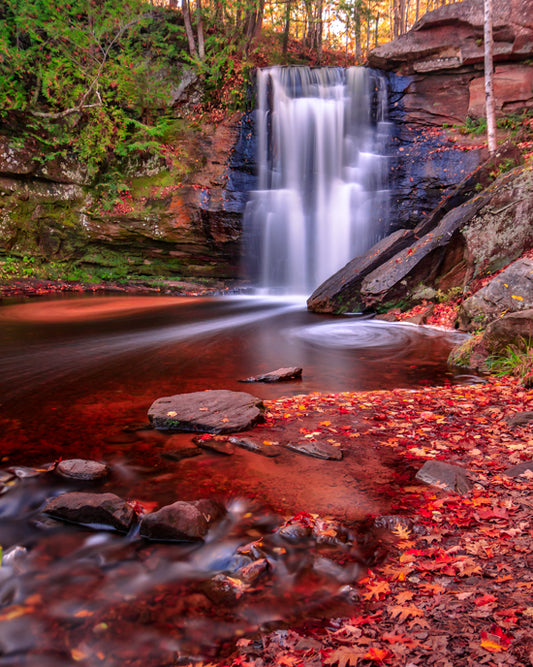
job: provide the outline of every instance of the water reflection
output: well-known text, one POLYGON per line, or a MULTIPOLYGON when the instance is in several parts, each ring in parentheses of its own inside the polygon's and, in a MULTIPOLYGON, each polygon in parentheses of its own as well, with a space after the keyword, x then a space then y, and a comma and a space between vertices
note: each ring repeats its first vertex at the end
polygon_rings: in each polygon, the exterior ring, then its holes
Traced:
MULTIPOLYGON (((0 665, 88 665, 160 667, 181 660, 215 657, 222 643, 267 623, 339 613, 346 601, 342 586, 356 577, 360 555, 353 534, 337 552, 326 545, 280 543, 274 532, 286 509, 343 508, 345 520, 378 512, 384 494, 375 487, 377 478, 390 489, 396 471, 374 460, 372 487, 359 474, 361 456, 327 463, 305 457, 296 467, 292 458, 266 459, 243 450, 226 460, 209 453, 177 463, 165 460, 160 453, 173 445, 166 438, 190 441, 190 435, 166 436, 137 427, 146 423, 146 411, 155 398, 174 393, 222 388, 248 391, 266 399, 292 394, 417 386, 455 380, 445 361, 456 336, 429 329, 382 323, 350 317, 336 319, 306 312, 302 301, 248 298, 157 299, 88 297, 19 304, 0 308, 0 447, 3 469, 18 464, 16 479, 8 482, 0 499, 0 543, 5 551, 24 545, 28 555, 0 568, 0 605, 12 610, 0 624, 0 665), (44 471, 33 477, 27 468, 74 456, 102 459, 112 466, 112 475, 102 489, 159 506, 178 500, 220 494, 229 511, 226 518, 201 545, 149 545, 135 534, 120 536, 42 521, 39 510, 47 498, 81 486, 44 471), (230 577, 242 559, 238 549, 261 538, 269 569, 264 581, 231 602, 209 582, 218 574, 230 577), (304 367, 303 380, 294 383, 243 385, 238 380, 285 365, 304 367)), ((375 452, 367 452, 363 464, 367 469, 375 452)))

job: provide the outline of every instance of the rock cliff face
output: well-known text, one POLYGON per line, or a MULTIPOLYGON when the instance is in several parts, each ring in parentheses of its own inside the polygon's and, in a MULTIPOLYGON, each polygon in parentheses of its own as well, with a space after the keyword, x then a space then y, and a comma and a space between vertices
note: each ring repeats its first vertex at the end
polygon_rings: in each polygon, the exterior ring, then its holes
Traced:
POLYGON ((50 261, 77 260, 87 267, 115 273, 122 263, 125 278, 129 272, 150 276, 154 275, 234 278, 238 275, 241 221, 247 191, 254 185, 254 167, 248 137, 252 131, 249 116, 236 115, 215 126, 206 125, 199 131, 183 125, 169 146, 167 160, 153 159, 132 165, 126 179, 126 189, 118 202, 109 210, 105 210, 96 187, 90 181, 83 165, 72 158, 41 162, 31 150, 19 147, 6 136, 0 136, 0 252, 40 257, 50 261))
MULTIPOLYGON (((520 256, 533 245, 531 219, 533 208, 532 171, 523 167, 518 167, 496 179, 493 184, 478 195, 466 199, 469 190, 461 185, 450 199, 456 204, 448 206, 446 201, 427 221, 423 221, 413 230, 399 230, 377 244, 363 256, 353 260, 316 290, 308 301, 308 309, 318 312, 341 312, 374 309, 387 309, 400 303, 412 304, 422 286, 445 293, 454 287, 466 292, 472 282, 496 271, 520 256), (466 200, 461 203, 461 188, 466 200)), ((478 170, 478 175, 488 174, 495 162, 491 160, 478 170)), ((508 153, 503 152, 494 159, 506 164, 508 153)))
MULTIPOLYGON (((391 92, 391 118, 396 124, 396 144, 391 167, 392 203, 391 230, 414 226, 459 182, 488 156, 483 148, 472 148, 458 133, 444 127, 464 124, 467 118, 477 119, 484 116, 483 29, 483 0, 466 0, 447 5, 427 14, 405 35, 372 51, 369 57, 369 65, 389 71, 389 88, 391 92)), ((533 0, 494 0, 494 51, 495 69, 494 84, 498 115, 533 109, 533 69, 527 61, 533 54, 533 0)))

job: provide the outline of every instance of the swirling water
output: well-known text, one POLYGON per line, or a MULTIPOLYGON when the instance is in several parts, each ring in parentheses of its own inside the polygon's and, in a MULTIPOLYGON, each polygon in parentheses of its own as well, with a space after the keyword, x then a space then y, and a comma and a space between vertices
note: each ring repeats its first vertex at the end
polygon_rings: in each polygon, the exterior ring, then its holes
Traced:
MULTIPOLYGON (((236 462, 206 454, 177 465, 159 456, 169 437, 129 426, 145 423, 148 406, 157 396, 214 388, 246 390, 265 399, 294 394, 408 387, 455 381, 444 360, 459 335, 422 327, 384 323, 355 317, 331 318, 308 313, 301 301, 239 297, 193 299, 110 297, 87 297, 16 304, 0 307, 0 439, 4 480, 0 502, 0 543, 6 556, 0 574, 0 665, 91 665, 153 667, 216 656, 239 635, 288 620, 308 618, 346 604, 339 592, 358 564, 336 569, 326 557, 298 544, 280 544, 274 531, 286 517, 273 509, 275 494, 286 495, 285 512, 313 509, 314 480, 290 498, 291 467, 277 460, 258 463, 253 454, 243 453, 236 462), (89 489, 109 491, 156 507, 178 500, 214 494, 225 503, 229 513, 202 544, 147 544, 134 532, 126 536, 48 522, 40 511, 45 500, 64 491, 88 487, 42 471, 55 459, 75 456, 102 459, 111 465, 112 473, 106 484, 89 489), (237 548, 260 538, 271 570, 270 585, 233 603, 206 594, 205 587, 215 574, 234 572, 237 548), (239 379, 287 365, 302 365, 304 372, 301 382, 276 385, 241 385, 239 379), (238 496, 236 483, 245 476, 255 498, 238 496)), ((327 467, 315 468, 329 493, 355 493, 347 476, 328 480, 327 467)), ((170 436, 182 442, 191 436, 170 436)))

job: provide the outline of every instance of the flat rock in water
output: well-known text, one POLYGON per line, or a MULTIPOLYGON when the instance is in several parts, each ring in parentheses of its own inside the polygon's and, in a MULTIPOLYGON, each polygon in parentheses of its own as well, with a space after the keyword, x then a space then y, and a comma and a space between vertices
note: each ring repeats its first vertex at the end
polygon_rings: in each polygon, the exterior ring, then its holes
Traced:
POLYGON ((148 412, 149 421, 156 429, 170 431, 201 432, 217 434, 241 431, 251 427, 261 420, 264 409, 261 399, 244 392, 235 392, 227 390, 210 390, 206 391, 162 397, 154 401, 148 412))
POLYGON ((309 456, 326 460, 341 460, 343 457, 343 452, 339 447, 335 447, 327 443, 314 442, 288 443, 284 445, 287 448, 292 450, 309 456))
POLYGON ((462 494, 468 493, 472 486, 466 475, 466 470, 458 466, 434 460, 430 460, 425 462, 416 475, 417 479, 433 486, 436 486, 462 494))
POLYGON ((268 444, 264 442, 259 442, 251 438, 245 437, 230 437, 229 442, 231 444, 249 451, 269 457, 278 457, 281 453, 281 448, 275 444, 268 444))
POLYGON ((140 535, 147 539, 158 541, 201 541, 208 530, 209 524, 214 521, 217 514, 213 505, 207 506, 210 501, 204 501, 204 505, 198 504, 202 501, 193 502, 179 501, 148 514, 141 519, 140 528, 140 535))
POLYGON ((101 525, 113 528, 120 532, 127 532, 135 519, 135 513, 132 507, 123 499, 112 493, 103 493, 69 492, 54 498, 47 503, 43 510, 47 514, 57 519, 87 525, 101 525))
POLYGON ((250 383, 255 382, 280 382, 301 379, 302 375, 302 368, 296 367, 287 367, 281 368, 266 373, 240 380, 240 382, 250 383))
POLYGON ((194 457, 200 455, 202 452, 200 448, 195 446, 190 447, 186 447, 167 450, 161 453, 161 457, 173 461, 180 461, 185 459, 194 457))
POLYGON ((58 463, 55 470, 61 476, 72 479, 91 481, 105 478, 109 472, 109 467, 105 464, 96 461, 81 459, 68 459, 58 463))
POLYGON ((235 447, 228 440, 215 436, 213 437, 199 437, 193 438, 193 441, 199 448, 215 452, 229 456, 233 455, 235 451, 235 447))

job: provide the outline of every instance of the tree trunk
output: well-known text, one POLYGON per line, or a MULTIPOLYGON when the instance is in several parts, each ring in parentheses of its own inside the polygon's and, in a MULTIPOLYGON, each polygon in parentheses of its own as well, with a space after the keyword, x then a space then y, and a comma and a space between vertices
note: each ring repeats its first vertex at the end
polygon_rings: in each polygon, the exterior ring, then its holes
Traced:
POLYGON ((485 81, 485 93, 486 107, 488 147, 489 153, 492 154, 496 151, 496 133, 495 108, 493 86, 493 43, 492 20, 492 0, 484 0, 484 59, 485 81))
POLYGON ((190 55, 195 58, 199 57, 197 49, 194 35, 191 22, 189 0, 182 0, 182 10, 190 55))
POLYGON ((199 57, 202 61, 205 60, 205 44, 203 26, 203 22, 201 0, 196 0, 197 29, 198 41, 198 51, 199 57))
POLYGON ((285 26, 284 27, 282 46, 282 52, 283 56, 286 56, 288 47, 290 24, 291 4, 291 0, 286 0, 285 26))
POLYGON ((354 21, 355 43, 355 48, 356 62, 360 65, 362 59, 361 38, 361 20, 360 7, 358 3, 354 3, 354 15, 353 17, 354 21))

